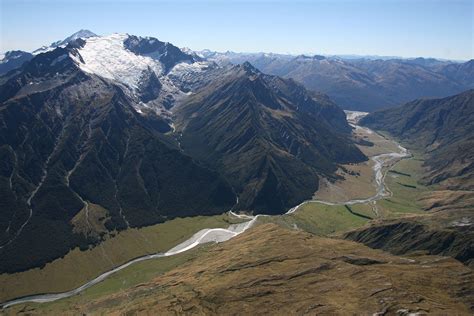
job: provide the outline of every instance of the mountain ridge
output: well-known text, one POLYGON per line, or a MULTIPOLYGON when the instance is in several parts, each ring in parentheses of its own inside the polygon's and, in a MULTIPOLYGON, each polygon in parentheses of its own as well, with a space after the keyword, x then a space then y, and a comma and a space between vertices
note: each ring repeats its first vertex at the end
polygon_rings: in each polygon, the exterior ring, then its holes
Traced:
MULTIPOLYGON (((413 58, 356 56, 352 59, 341 56, 303 55, 291 55, 268 53, 239 53, 231 52, 221 53, 208 50, 198 51, 193 51, 189 49, 179 49, 171 44, 170 49, 175 51, 170 55, 182 60, 215 62, 221 66, 229 63, 238 64, 248 61, 265 73, 294 79, 302 84, 309 90, 327 94, 337 103, 349 110, 356 110, 369 111, 396 106, 420 97, 443 97, 461 92, 474 87, 474 60, 470 60, 461 62, 419 57, 413 58)), ((36 50, 33 54, 47 51, 66 44, 80 36, 87 38, 93 37, 95 34, 87 30, 81 30, 67 38, 53 43, 49 46, 36 50)), ((176 62, 171 60, 167 61, 162 60, 165 72, 169 71, 176 62)), ((170 45, 151 37, 143 38, 131 35, 131 37, 139 38, 143 43, 147 40, 155 40, 155 44, 170 45)), ((7 70, 17 69, 20 65, 11 63, 7 70)), ((22 52, 26 59, 31 59, 28 52, 22 52)), ((0 64, 0 75, 5 73, 0 64)))
POLYGON ((180 135, 181 145, 184 151, 227 175, 239 194, 239 208, 249 211, 254 210, 261 212, 265 210, 263 202, 272 205, 271 212, 276 214, 312 196, 318 187, 317 174, 331 177, 336 168, 333 162, 356 161, 367 159, 359 150, 352 145, 349 136, 351 129, 345 120, 344 112, 332 103, 318 102, 302 87, 293 81, 263 74, 248 62, 225 70, 218 81, 212 81, 178 105, 174 113, 177 131, 180 135), (291 180, 291 173, 298 174, 301 179, 291 180))
POLYGON ((335 57, 272 54, 258 53, 207 53, 203 55, 221 64, 232 63, 236 64, 248 61, 266 73, 280 76, 286 78, 292 78, 301 83, 309 90, 322 92, 329 95, 336 102, 348 110, 373 111, 379 109, 392 107, 422 97, 443 97, 461 92, 470 88, 474 87, 474 80, 473 59, 462 63, 417 58, 411 59, 346 59, 335 57))

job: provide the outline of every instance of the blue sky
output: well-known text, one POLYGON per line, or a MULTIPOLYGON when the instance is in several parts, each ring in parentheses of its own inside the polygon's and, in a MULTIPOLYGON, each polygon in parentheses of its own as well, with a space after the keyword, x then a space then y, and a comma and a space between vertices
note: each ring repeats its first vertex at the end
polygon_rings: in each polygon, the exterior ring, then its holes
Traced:
POLYGON ((272 0, 248 1, 200 0, 191 1, 177 0, 171 1, 53 0, 0 0, 0 51, 15 49, 31 50, 65 37, 80 29, 89 29, 98 34, 120 32, 146 36, 153 36, 181 47, 185 46, 197 50, 206 48, 221 51, 268 52, 302 54, 348 54, 414 57, 418 56, 465 60, 474 58, 473 22, 474 18, 474 0, 408 0, 284 1, 272 0))

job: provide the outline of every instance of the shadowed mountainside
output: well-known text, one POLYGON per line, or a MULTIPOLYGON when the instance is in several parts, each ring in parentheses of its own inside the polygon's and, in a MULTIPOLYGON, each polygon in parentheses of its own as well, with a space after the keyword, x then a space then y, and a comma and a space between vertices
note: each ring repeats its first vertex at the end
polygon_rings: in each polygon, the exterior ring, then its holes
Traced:
POLYGON ((181 146, 185 152, 225 175, 231 183, 239 196, 237 208, 253 211, 257 213, 280 213, 292 206, 310 198, 317 189, 319 175, 333 177, 338 163, 343 163, 363 161, 367 159, 353 143, 350 137, 351 129, 347 123, 344 112, 328 99, 321 96, 312 97, 304 88, 293 81, 263 74, 247 62, 227 70, 214 80, 178 105, 174 113, 177 131, 180 135, 181 146))
POLYGON ((441 213, 435 213, 430 215, 398 220, 390 220, 373 223, 370 227, 349 232, 343 236, 347 239, 363 243, 370 247, 378 249, 382 249, 398 255, 410 253, 418 251, 429 254, 434 255, 450 256, 471 267, 474 267, 474 233, 472 230, 472 222, 473 218, 469 210, 445 211, 441 213))
POLYGON ((1 60, 0 65, 0 75, 6 74, 8 72, 12 70, 16 69, 20 67, 26 62, 32 59, 33 55, 31 53, 15 50, 17 51, 10 51, 6 52, 4 58, 1 60))

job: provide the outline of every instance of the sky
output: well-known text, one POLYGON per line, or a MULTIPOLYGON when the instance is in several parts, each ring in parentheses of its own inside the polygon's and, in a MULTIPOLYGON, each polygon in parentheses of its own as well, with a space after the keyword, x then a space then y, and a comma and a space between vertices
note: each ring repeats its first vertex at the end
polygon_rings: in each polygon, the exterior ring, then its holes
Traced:
POLYGON ((194 50, 209 49, 219 51, 254 52, 266 52, 300 54, 344 55, 348 54, 411 57, 431 57, 456 60, 474 59, 474 0, 328 0, 324 1, 242 0, 222 0, 194 1, 186 0, 164 1, 140 0, 135 1, 89 0, 0 0, 0 52, 17 49, 30 51, 66 37, 80 29, 88 29, 101 36, 116 32, 144 36, 152 36, 180 47, 188 47, 194 50))

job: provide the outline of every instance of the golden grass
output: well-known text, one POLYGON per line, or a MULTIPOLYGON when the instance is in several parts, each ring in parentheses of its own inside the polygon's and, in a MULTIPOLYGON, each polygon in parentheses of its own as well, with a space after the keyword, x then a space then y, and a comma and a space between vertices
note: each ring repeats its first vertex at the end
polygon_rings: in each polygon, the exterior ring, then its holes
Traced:
POLYGON ((33 314, 91 314, 124 315, 141 314, 158 315, 193 314, 202 315, 243 314, 281 315, 302 314, 347 315, 371 314, 383 312, 392 316, 402 309, 409 313, 424 311, 437 315, 469 315, 469 297, 463 295, 473 291, 473 275, 470 269, 453 259, 433 256, 419 256, 406 259, 350 241, 320 237, 268 224, 259 226, 225 243, 210 246, 206 251, 159 276, 137 285, 88 301, 79 297, 72 298, 67 303, 59 302, 46 305, 30 304, 13 307, 5 312, 13 314, 23 310, 33 314))
POLYGON ((320 187, 314 196, 315 199, 331 202, 339 202, 348 201, 354 199, 363 199, 372 196, 376 193, 376 189, 374 180, 373 161, 368 161, 363 163, 348 165, 343 165, 344 168, 350 172, 346 172, 341 169, 336 173, 344 178, 333 183, 332 183, 325 179, 322 179, 320 187))
POLYGON ((0 274, 0 301, 5 301, 16 297, 41 293, 50 293, 67 291, 79 286, 100 274, 139 256, 165 251, 185 240, 198 231, 205 228, 227 227, 231 221, 236 221, 227 215, 203 216, 188 218, 179 218, 155 225, 138 229, 128 229, 106 240, 99 245, 83 252, 77 248, 71 251, 65 256, 47 264, 44 268, 37 268, 22 272, 10 274, 0 274))

